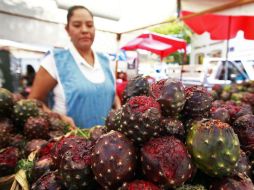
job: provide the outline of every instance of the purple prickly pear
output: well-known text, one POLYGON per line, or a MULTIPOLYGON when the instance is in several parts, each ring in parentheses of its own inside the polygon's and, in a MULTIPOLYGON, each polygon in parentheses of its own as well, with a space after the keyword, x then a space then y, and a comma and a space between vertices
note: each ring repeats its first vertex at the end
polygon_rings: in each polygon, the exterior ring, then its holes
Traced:
POLYGON ((210 190, 244 190, 253 190, 254 188, 254 186, 250 178, 245 177, 241 176, 233 176, 235 177, 230 177, 224 178, 215 182, 213 182, 210 188, 210 190))
POLYGON ((116 188, 126 181, 131 180, 134 176, 135 167, 136 163, 136 155, 134 147, 131 141, 124 136, 120 133, 115 131, 110 132, 101 136, 97 141, 93 150, 92 157, 92 169, 96 179, 100 185, 107 189, 112 189, 116 188))
POLYGON ((163 115, 168 116, 175 116, 179 114, 182 110, 186 101, 185 96, 183 84, 179 81, 171 79, 166 79, 168 80, 164 80, 158 81, 158 82, 151 85, 150 92, 153 97, 160 103, 163 115))
POLYGON ((7 147, 7 148, 0 150, 0 177, 12 174, 13 173, 14 173, 15 168, 19 159, 19 150, 15 147, 7 147))
POLYGON ((253 151, 254 149, 254 115, 247 114, 247 115, 242 116, 237 119, 236 120, 233 124, 234 131, 236 132, 238 136, 241 143, 242 148, 247 151, 253 151))
POLYGON ((36 181, 32 184, 31 189, 32 190, 67 190, 67 189, 63 184, 60 178, 57 174, 56 172, 48 172, 43 175, 36 181))
POLYGON ((137 144, 141 144, 147 141, 152 137, 154 137, 159 136, 159 135, 161 131, 160 123, 161 117, 161 111, 159 103, 154 99, 152 97, 140 96, 136 96, 128 100, 128 101, 123 107, 121 114, 121 118, 120 127, 116 130, 124 134, 130 139, 137 144))
POLYGON ((93 190, 96 183, 94 179, 94 176, 91 169, 91 153, 94 146, 93 142, 87 139, 80 137, 76 137, 77 142, 79 143, 73 143, 71 147, 63 153, 60 159, 59 169, 59 173, 66 187, 69 189, 77 190, 82 189, 93 190))
POLYGON ((195 118, 202 117, 206 117, 209 115, 210 109, 212 105, 212 98, 208 92, 204 87, 198 86, 191 86, 193 87, 189 87, 185 88, 186 100, 186 102, 184 106, 183 113, 188 117, 195 118))

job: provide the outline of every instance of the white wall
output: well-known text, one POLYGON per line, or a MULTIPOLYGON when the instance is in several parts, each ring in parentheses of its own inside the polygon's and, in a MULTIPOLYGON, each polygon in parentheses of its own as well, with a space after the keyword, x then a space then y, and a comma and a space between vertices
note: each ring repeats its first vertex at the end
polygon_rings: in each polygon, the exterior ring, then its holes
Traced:
POLYGON ((222 56, 225 57, 226 53, 226 45, 225 41, 210 40, 210 37, 208 33, 205 33, 201 35, 194 34, 192 37, 191 42, 191 49, 190 60, 190 64, 195 64, 196 62, 196 56, 201 53, 203 53, 206 57, 210 57, 210 53, 215 50, 221 50, 222 52, 222 56))
MULTIPOLYGON (((211 52, 215 50, 221 50, 222 52, 220 59, 221 58, 227 59, 226 58, 227 42, 225 39, 224 41, 218 40, 211 40, 209 34, 207 33, 203 33, 205 34, 199 35, 194 34, 192 37, 191 44, 190 64, 195 64, 196 62, 196 55, 203 53, 205 54, 205 57, 211 57, 211 52)), ((244 58, 245 59, 249 58, 250 59, 254 59, 254 40, 247 40, 243 38, 243 32, 239 31, 235 39, 233 39, 229 40, 229 44, 228 47, 229 49, 228 54, 228 58, 235 58, 240 59, 244 58)))
MULTIPOLYGON (((186 10, 194 12, 198 12, 209 9, 215 7, 224 5, 230 3, 235 2, 235 0, 182 0, 182 10, 186 10)), ((254 4, 253 2, 248 4, 232 8, 221 11, 215 13, 226 15, 254 15, 253 8, 254 10, 254 4)), ((245 2, 247 2, 246 0, 245 2)))

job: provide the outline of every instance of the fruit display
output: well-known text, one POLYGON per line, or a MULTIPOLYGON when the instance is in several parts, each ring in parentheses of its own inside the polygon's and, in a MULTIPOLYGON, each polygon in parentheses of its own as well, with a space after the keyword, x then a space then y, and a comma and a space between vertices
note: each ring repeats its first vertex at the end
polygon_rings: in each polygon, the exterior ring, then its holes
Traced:
POLYGON ((92 152, 92 156, 91 160, 92 164, 92 170, 95 176, 95 178, 104 189, 115 189, 123 183, 123 182, 131 180, 134 176, 134 174, 136 167, 136 151, 133 143, 120 133, 115 131, 110 131, 110 132, 101 136, 96 143, 94 148, 92 152))
POLYGON ((175 189, 178 190, 206 190, 206 188, 204 186, 200 185, 192 185, 186 184, 188 185, 183 185, 175 189))
POLYGON ((17 148, 13 147, 8 147, 0 151, 0 177, 11 174, 13 173, 18 162, 19 158, 19 150, 17 148))
POLYGON ((211 92, 201 86, 190 86, 186 87, 179 81, 171 79, 164 79, 150 84, 145 76, 140 75, 129 81, 124 93, 124 103, 120 109, 111 111, 105 119, 105 126, 95 126, 89 129, 70 129, 57 113, 45 113, 42 108, 41 103, 34 100, 22 99, 16 100, 14 94, 0 88, 0 190, 10 190, 11 186, 3 188, 1 182, 23 172, 24 179, 27 183, 28 189, 35 190, 47 190, 51 189, 68 190, 218 190, 253 190, 254 170, 254 105, 253 101, 254 93, 254 81, 226 86, 215 85, 211 92), (1 99, 8 102, 8 106, 1 103, 1 99))
POLYGON ((192 177, 192 175, 194 168, 193 162, 191 161, 191 157, 188 152, 187 149, 181 141, 176 138, 172 136, 167 136, 163 137, 154 138, 147 142, 141 149, 141 160, 143 172, 147 178, 155 183, 161 184, 167 187, 173 187, 178 186, 182 184, 192 177))
POLYGON ((39 115, 39 104, 36 100, 22 99, 14 104, 13 111, 13 117, 17 125, 24 125, 24 124, 30 116, 31 117, 35 117, 39 115))
POLYGON ((184 105, 183 112, 185 116, 186 117, 197 118, 201 118, 208 117, 210 113, 210 109, 212 105, 212 98, 208 91, 207 92, 206 88, 199 86, 193 86, 189 87, 186 87, 185 90, 186 98, 186 102, 184 105))
POLYGON ((31 186, 31 190, 44 190, 49 189, 66 190, 65 186, 64 185, 61 180, 56 173, 57 172, 48 172, 43 175, 31 186))
POLYGON ((212 184, 211 186, 211 190, 225 189, 226 190, 236 190, 240 189, 245 190, 253 190, 253 184, 251 180, 247 177, 242 176, 240 175, 241 176, 228 177, 223 179, 219 179, 212 184))
POLYGON ((60 163, 58 163, 59 175, 64 183, 65 187, 69 189, 90 189, 92 190, 95 183, 94 176, 91 170, 92 158, 93 143, 89 140, 84 138, 74 137, 73 140, 78 140, 74 143, 72 147, 70 147, 63 152, 62 151, 62 155, 60 159, 60 163))
POLYGON ((149 83, 146 77, 141 76, 143 75, 139 75, 135 77, 128 82, 126 87, 124 91, 122 97, 123 95, 123 102, 126 103, 131 97, 136 96, 148 95, 149 93, 149 83))
POLYGON ((153 97, 160 103, 162 112, 164 116, 177 116, 182 110, 185 104, 186 99, 185 96, 184 88, 183 84, 179 81, 178 81, 170 79, 167 80, 163 79, 151 85, 150 92, 151 96, 153 97))
POLYGON ((135 96, 130 98, 127 102, 122 108, 121 115, 121 119, 118 126, 117 125, 115 130, 116 130, 124 134, 130 139, 137 144, 141 144, 147 141, 152 137, 155 137, 159 135, 161 131, 160 127, 161 111, 160 105, 156 100, 151 97, 143 96, 135 96))
POLYGON ((244 115, 236 119, 234 123, 233 122, 233 127, 236 133, 237 133, 243 149, 248 151, 248 150, 252 152, 254 149, 254 115, 246 114, 248 115, 244 115))
POLYGON ((7 146, 9 141, 11 137, 11 135, 15 129, 13 124, 10 119, 6 118, 1 118, 0 121, 0 132, 1 130, 0 137, 0 149, 5 147, 7 146))
POLYGON ((6 89, 2 88, 0 88, 0 114, 4 116, 9 116, 7 115, 11 114, 13 105, 14 103, 14 97, 11 92, 6 89))
POLYGON ((160 123, 161 129, 161 136, 168 135, 172 135, 180 139, 184 139, 185 137, 185 129, 183 123, 179 119, 173 118, 164 118, 163 120, 162 118, 160 123))
POLYGON ((187 146, 198 168, 202 170, 205 173, 211 176, 221 177, 230 175, 234 169, 237 162, 239 158, 240 152, 240 145, 239 140, 233 129, 229 124, 221 122, 220 120, 208 119, 204 119, 194 123, 188 133, 186 143, 187 141, 187 146))
POLYGON ((44 118, 40 116, 36 117, 29 117, 25 123, 24 126, 23 131, 25 136, 29 139, 47 139, 50 137, 48 136, 49 130, 49 122, 44 118))
POLYGON ((132 189, 139 190, 160 190, 160 188, 152 183, 148 181, 140 180, 136 180, 132 181, 127 183, 127 182, 122 185, 123 186, 118 189, 120 190, 134 190, 132 189))

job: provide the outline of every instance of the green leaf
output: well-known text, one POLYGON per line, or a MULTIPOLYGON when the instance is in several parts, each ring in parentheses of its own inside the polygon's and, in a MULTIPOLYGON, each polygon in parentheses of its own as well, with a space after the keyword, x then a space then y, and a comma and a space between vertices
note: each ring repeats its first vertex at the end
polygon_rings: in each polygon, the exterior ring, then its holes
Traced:
POLYGON ((32 168, 33 170, 34 162, 32 161, 30 161, 26 159, 22 159, 18 161, 18 163, 16 167, 16 171, 23 170, 25 171, 28 178, 29 179, 31 178, 32 168))
POLYGON ((84 137, 84 138, 89 139, 90 138, 90 134, 89 129, 81 129, 77 127, 76 129, 72 130, 68 133, 68 135, 72 135, 84 137))

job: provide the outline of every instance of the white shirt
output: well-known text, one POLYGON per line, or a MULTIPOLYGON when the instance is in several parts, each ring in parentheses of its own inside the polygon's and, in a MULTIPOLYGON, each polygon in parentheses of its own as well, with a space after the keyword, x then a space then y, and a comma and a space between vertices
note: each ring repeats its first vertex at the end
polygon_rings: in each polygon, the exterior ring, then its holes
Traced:
MULTIPOLYGON (((54 98, 54 107, 51 109, 54 111, 62 114, 66 114, 66 110, 67 110, 66 106, 64 90, 60 80, 59 77, 54 58, 53 51, 49 51, 51 52, 45 56, 42 60, 40 65, 58 82, 54 89, 53 88, 54 98)), ((105 76, 96 54, 95 52, 94 55, 94 65, 92 66, 86 62, 86 61, 79 53, 73 45, 74 44, 70 44, 69 50, 79 68, 84 76, 90 81, 94 83, 100 83, 104 82, 105 78, 105 76)), ((115 76, 114 73, 114 67, 115 69, 113 62, 111 62, 111 68, 113 76, 115 76)))

